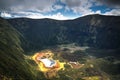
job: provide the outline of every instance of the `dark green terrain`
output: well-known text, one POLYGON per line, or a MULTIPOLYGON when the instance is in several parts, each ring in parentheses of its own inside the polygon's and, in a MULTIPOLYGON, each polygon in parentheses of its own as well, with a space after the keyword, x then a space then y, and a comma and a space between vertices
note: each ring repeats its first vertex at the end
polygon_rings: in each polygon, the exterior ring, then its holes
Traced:
POLYGON ((22 34, 23 34, 27 41, 29 41, 28 45, 29 44, 33 46, 36 47, 34 48, 39 50, 40 46, 42 48, 48 46, 52 46, 54 45, 61 44, 76 43, 81 46, 86 46, 95 47, 103 49, 115 49, 120 47, 120 26, 120 16, 105 16, 99 15, 95 14, 97 15, 90 15, 72 20, 62 21, 53 20, 49 19, 36 19, 36 20, 24 18, 13 19, 9 19, 8 22, 22 34))
MULTIPOLYGON (((36 75, 37 77, 37 74, 41 74, 42 73, 37 73, 37 70, 35 73, 35 71, 31 65, 29 64, 27 60, 25 60, 24 54, 25 54, 24 50, 21 48, 21 44, 22 44, 20 40, 20 38, 22 38, 21 34, 14 28, 5 20, 2 18, 0 18, 0 80, 35 80, 37 79, 36 75)), ((40 77, 39 79, 41 79, 40 77)))
POLYGON ((64 71, 60 71, 56 77, 51 80, 82 80, 89 77, 96 76, 101 78, 99 79, 92 79, 95 80, 119 80, 120 78, 120 58, 119 60, 120 54, 120 16, 107 16, 99 15, 95 14, 97 15, 90 15, 79 18, 72 20, 59 21, 50 19, 30 19, 26 18, 6 19, 0 18, 0 80, 11 80, 9 79, 16 80, 45 80, 45 79, 44 75, 40 72, 36 70, 36 65, 33 61, 26 59, 25 55, 33 55, 33 53, 41 50, 48 49, 52 50, 55 54, 55 58, 66 62, 73 61, 78 62, 81 64, 85 64, 85 66, 79 69, 73 69, 68 65, 64 65, 67 69, 64 71), (61 50, 61 49, 58 45, 65 45, 69 46, 65 48, 61 50), (84 50, 78 49, 77 49, 79 47, 83 47, 85 46, 90 47, 84 50), (76 49, 75 51, 71 52, 71 47, 76 49), (68 45, 75 42, 75 46, 73 45, 68 45))

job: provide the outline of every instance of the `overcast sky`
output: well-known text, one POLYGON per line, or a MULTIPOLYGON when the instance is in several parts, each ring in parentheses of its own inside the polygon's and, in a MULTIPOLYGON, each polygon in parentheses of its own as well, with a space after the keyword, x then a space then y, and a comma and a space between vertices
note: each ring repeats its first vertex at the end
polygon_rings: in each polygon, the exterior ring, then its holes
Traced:
POLYGON ((120 16, 120 0, 0 0, 0 15, 3 17, 12 18, 21 17, 25 17, 37 19, 42 18, 48 18, 57 19, 61 20, 72 19, 83 16, 91 14, 95 14, 110 15, 120 16))

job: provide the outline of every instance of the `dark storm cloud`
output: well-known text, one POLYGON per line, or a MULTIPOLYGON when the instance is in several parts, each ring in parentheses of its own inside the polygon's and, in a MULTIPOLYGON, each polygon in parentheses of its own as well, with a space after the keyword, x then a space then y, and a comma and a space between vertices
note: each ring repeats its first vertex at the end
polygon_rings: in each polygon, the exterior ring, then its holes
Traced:
POLYGON ((0 10, 11 10, 11 7, 18 5, 23 3, 23 0, 0 0, 0 10))
POLYGON ((67 6, 72 7, 80 6, 81 2, 80 0, 61 0, 61 2, 65 3, 67 6))
POLYGON ((120 9, 120 0, 95 0, 96 2, 100 2, 102 4, 106 5, 110 7, 118 8, 119 7, 120 9))
POLYGON ((47 11, 51 11, 52 9, 52 7, 56 1, 57 0, 0 0, 0 11, 18 11, 31 10, 40 10, 41 12, 44 11, 42 12, 47 11))

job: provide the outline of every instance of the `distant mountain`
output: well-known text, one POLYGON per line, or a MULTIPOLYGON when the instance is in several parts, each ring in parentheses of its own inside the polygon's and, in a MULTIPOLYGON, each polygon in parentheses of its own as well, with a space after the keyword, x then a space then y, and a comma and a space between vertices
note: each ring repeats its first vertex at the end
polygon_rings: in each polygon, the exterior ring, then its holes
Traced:
POLYGON ((46 46, 51 46, 59 44, 76 43, 81 46, 87 46, 99 48, 105 49, 109 49, 120 48, 120 16, 106 16, 95 14, 97 15, 90 15, 82 17, 72 20, 65 20, 61 21, 49 19, 32 19, 24 18, 8 19, 7 21, 23 35, 26 41, 27 40, 30 47, 30 44, 33 48, 38 49, 42 48, 46 46))

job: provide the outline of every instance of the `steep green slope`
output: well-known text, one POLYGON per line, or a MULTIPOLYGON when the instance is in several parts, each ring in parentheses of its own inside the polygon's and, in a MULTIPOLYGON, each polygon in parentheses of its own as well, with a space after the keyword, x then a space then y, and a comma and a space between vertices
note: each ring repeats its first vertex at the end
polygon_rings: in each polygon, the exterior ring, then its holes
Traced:
POLYGON ((21 47, 20 45, 21 43, 19 37, 20 39, 20 35, 8 22, 7 23, 4 19, 0 18, 0 78, 1 78, 0 80, 3 79, 1 76, 5 76, 14 80, 34 80, 34 73, 33 75, 32 70, 28 63, 25 61, 23 53, 24 53, 24 52, 21 47))

